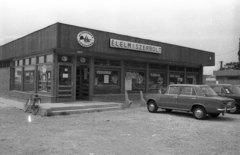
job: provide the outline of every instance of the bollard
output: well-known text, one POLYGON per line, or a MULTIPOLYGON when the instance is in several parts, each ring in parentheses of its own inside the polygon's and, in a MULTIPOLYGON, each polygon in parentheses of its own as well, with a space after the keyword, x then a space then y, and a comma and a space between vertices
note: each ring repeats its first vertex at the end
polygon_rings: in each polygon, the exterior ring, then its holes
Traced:
POLYGON ((144 100, 142 91, 140 91, 140 100, 141 106, 144 106, 142 107, 146 106, 146 101, 144 100))

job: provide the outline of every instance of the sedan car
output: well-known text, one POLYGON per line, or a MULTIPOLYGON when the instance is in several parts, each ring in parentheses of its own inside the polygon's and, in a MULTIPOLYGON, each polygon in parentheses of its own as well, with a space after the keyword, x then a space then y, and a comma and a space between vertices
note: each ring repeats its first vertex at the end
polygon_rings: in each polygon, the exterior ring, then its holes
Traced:
POLYGON ((205 119, 207 115, 211 115, 213 117, 218 117, 221 113, 223 114, 230 110, 234 107, 235 102, 232 98, 221 97, 216 94, 210 86, 206 85, 179 84, 173 84, 168 86, 165 92, 156 94, 148 94, 144 97, 146 97, 147 107, 148 111, 152 113, 157 112, 158 108, 164 109, 169 112, 173 110, 179 110, 183 111, 192 112, 195 118, 198 119, 205 119))
POLYGON ((239 113, 240 109, 240 95, 239 91, 240 87, 237 85, 233 86, 235 85, 227 84, 212 84, 210 85, 216 93, 220 96, 222 96, 234 99, 236 101, 235 103, 235 107, 234 109, 229 112, 231 113, 239 113))

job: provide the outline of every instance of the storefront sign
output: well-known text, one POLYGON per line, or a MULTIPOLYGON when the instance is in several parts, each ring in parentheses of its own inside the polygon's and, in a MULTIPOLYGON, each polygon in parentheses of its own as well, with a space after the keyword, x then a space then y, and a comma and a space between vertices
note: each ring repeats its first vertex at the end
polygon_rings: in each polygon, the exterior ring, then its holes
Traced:
POLYGON ((99 74, 110 75, 111 73, 111 71, 101 71, 99 70, 95 73, 99 74))
POLYGON ((78 43, 82 46, 85 47, 91 47, 94 43, 94 37, 90 32, 86 31, 81 31, 83 32, 78 33, 77 38, 78 43))
POLYGON ((137 43, 126 41, 118 40, 114 39, 110 39, 110 47, 117 48, 126 49, 140 51, 155 53, 157 54, 161 54, 161 47, 157 46, 155 46, 144 44, 137 43))
POLYGON ((66 62, 68 59, 68 57, 66 56, 62 56, 61 60, 62 58, 62 61, 66 62))

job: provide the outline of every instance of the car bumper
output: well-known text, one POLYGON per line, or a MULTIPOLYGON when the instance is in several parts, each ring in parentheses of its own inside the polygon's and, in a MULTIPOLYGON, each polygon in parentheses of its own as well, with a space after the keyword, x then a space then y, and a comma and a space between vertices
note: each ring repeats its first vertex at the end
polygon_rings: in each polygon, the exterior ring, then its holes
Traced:
POLYGON ((218 112, 224 113, 235 110, 237 108, 235 107, 233 108, 229 108, 221 109, 217 109, 218 112))

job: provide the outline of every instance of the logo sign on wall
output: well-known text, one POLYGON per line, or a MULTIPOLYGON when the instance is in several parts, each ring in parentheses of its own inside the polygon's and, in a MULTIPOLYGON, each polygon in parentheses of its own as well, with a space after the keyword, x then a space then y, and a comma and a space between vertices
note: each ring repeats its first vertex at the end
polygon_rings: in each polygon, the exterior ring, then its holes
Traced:
POLYGON ((66 56, 62 56, 61 60, 62 58, 62 61, 66 62, 68 59, 68 57, 66 56))
POLYGON ((82 46, 85 47, 91 47, 94 43, 94 37, 90 32, 86 31, 81 31, 83 32, 78 33, 77 38, 78 43, 82 46))

